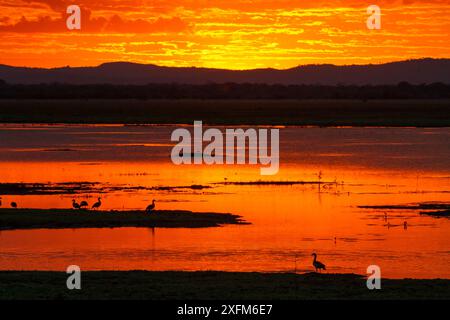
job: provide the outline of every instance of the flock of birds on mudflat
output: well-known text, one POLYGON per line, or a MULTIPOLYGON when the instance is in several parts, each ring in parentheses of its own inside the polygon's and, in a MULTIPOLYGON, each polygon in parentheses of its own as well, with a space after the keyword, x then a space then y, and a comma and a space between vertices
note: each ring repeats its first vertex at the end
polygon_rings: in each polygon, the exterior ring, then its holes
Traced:
MULTIPOLYGON (((86 209, 90 206, 89 205, 86 201, 82 201, 79 203, 78 204, 74 198, 72 201, 72 205, 73 209, 86 209)), ((93 204, 91 208, 91 210, 98 210, 101 206, 102 205, 101 198, 98 198, 98 201, 93 204)), ((151 204, 147 206, 145 211, 149 213, 155 210, 155 200, 152 200, 152 204, 151 204)))
MULTIPOLYGON (((88 202, 83 200, 79 204, 74 198, 72 201, 72 208, 75 209, 81 210, 82 209, 86 210, 89 206, 88 202)), ((91 210, 98 210, 101 206, 102 205, 101 198, 99 197, 97 202, 96 202, 92 205, 91 210)), ((151 204, 147 206, 145 211, 149 213, 155 210, 155 199, 154 201, 153 199, 151 204)), ((14 209, 18 208, 18 206, 16 202, 11 202, 10 204, 11 208, 15 208, 14 209)), ((2 199, 0 196, 0 208, 2 205, 2 199)))
MULTIPOLYGON (((89 205, 88 202, 84 201, 82 201, 79 203, 78 204, 74 198, 72 201, 72 207, 75 209, 87 209, 89 205)), ((92 205, 91 209, 94 210, 95 210, 99 209, 102 204, 101 199, 102 198, 98 198, 98 201, 92 205)))

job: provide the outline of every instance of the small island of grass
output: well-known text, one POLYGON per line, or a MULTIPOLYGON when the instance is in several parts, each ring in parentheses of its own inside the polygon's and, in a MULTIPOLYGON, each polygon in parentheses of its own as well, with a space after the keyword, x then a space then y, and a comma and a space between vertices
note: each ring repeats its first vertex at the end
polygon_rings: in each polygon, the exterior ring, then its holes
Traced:
POLYGON ((155 227, 164 228, 191 228, 216 227, 228 224, 249 224, 242 220, 240 216, 227 213, 214 213, 210 212, 198 213, 190 211, 178 210, 161 210, 148 213, 144 211, 96 211, 61 209, 0 209, 0 230, 35 229, 98 228, 139 227, 151 228, 155 227))

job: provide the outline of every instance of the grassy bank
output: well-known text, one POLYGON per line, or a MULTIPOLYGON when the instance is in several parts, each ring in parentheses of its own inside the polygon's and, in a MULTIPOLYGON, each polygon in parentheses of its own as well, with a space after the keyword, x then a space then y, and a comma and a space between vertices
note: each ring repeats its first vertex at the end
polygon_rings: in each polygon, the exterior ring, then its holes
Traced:
POLYGON ((227 224, 240 224, 244 223, 239 216, 230 214, 220 213, 197 213, 189 211, 155 211, 149 214, 142 211, 96 211, 61 209, 0 209, 0 230, 28 229, 47 228, 104 228, 127 227, 143 227, 186 228, 215 227, 227 224))
POLYGON ((5 271, 0 273, 0 299, 151 299, 155 300, 168 299, 177 299, 181 300, 194 299, 336 299, 450 299, 450 280, 396 280, 382 279, 382 290, 368 290, 366 286, 366 279, 357 275, 345 274, 273 274, 251 273, 211 272, 151 272, 141 271, 113 272, 81 272, 81 290, 67 290, 66 285, 67 274, 62 272, 31 272, 5 271))
POLYGON ((366 206, 368 205, 362 206, 358 206, 358 208, 366 209, 385 210, 403 210, 401 211, 409 210, 413 212, 418 212, 423 215, 433 216, 438 218, 443 217, 450 217, 450 203, 442 202, 424 202, 422 203, 409 204, 397 205, 384 205, 366 206))
POLYGON ((181 123, 192 124, 194 120, 201 120, 208 124, 235 125, 239 124, 260 125, 306 125, 329 126, 403 126, 436 127, 450 126, 450 100, 283 100, 132 100, 103 100, 99 99, 73 100, 12 100, 0 100, 0 123, 63 123, 156 124, 181 123))

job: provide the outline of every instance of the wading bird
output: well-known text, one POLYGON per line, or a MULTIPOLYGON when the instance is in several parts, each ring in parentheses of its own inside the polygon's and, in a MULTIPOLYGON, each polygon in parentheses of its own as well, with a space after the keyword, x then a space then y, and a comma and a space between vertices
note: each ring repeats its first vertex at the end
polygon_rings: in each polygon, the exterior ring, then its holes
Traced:
POLYGON ((88 207, 88 203, 85 201, 83 201, 79 204, 80 208, 81 209, 87 207, 88 207))
POLYGON ((96 209, 100 208, 101 204, 102 204, 101 199, 101 197, 100 199, 99 197, 97 202, 93 204, 92 209, 96 209))
POLYGON ((75 200, 74 198, 72 201, 72 207, 75 209, 80 209, 80 206, 75 200))
POLYGON ((11 202, 11 207, 13 208, 17 208, 17 203, 15 202, 11 202))
POLYGON ((320 271, 320 269, 326 270, 326 266, 322 263, 318 261, 317 260, 317 255, 318 254, 314 253, 311 255, 314 256, 313 262, 313 266, 314 266, 316 272, 320 271))
POLYGON ((2 204, 2 198, 0 196, 0 208, 2 204))
POLYGON ((152 204, 148 206, 147 205, 146 211, 150 213, 150 212, 154 210, 155 206, 155 200, 152 200, 152 204))

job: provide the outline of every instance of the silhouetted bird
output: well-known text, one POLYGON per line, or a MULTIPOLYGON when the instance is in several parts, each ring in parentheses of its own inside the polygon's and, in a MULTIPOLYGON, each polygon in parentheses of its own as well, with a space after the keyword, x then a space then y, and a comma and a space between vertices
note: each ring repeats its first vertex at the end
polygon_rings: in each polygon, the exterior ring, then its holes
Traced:
POLYGON ((313 266, 314 266, 316 272, 321 269, 326 270, 326 266, 322 263, 318 261, 317 260, 317 255, 318 254, 314 253, 311 255, 314 256, 313 262, 313 266))
POLYGON ((94 203, 92 207, 92 209, 96 209, 100 208, 101 204, 102 204, 101 202, 101 198, 98 198, 98 202, 94 203))
POLYGON ((404 229, 406 230, 408 227, 407 221, 404 221, 404 229))
POLYGON ((17 203, 15 202, 11 202, 11 207, 13 208, 17 208, 17 203))
POLYGON ((147 205, 146 211, 149 212, 153 211, 155 207, 155 200, 152 200, 152 204, 148 206, 147 205))
POLYGON ((80 208, 80 209, 84 207, 88 207, 88 203, 85 201, 83 201, 79 204, 80 208))
POLYGON ((0 196, 0 208, 2 204, 2 198, 0 196))
POLYGON ((80 206, 75 200, 74 198, 72 201, 72 207, 75 209, 80 209, 80 206))

